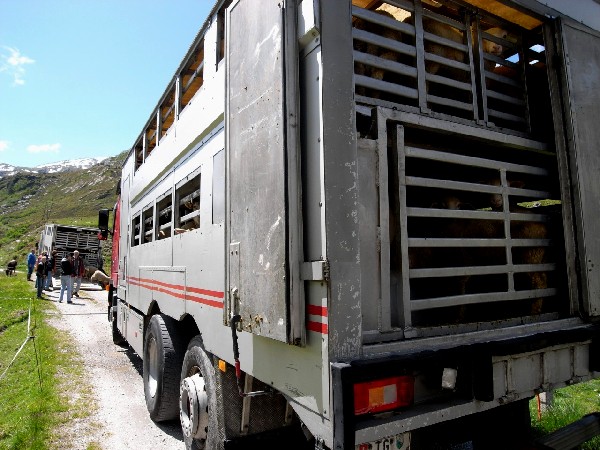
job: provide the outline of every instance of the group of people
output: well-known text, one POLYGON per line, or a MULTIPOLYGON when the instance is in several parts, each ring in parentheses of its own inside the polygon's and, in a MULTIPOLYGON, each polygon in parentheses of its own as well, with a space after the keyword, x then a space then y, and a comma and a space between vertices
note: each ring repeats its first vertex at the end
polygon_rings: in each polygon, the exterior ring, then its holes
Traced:
POLYGON ((72 296, 79 297, 79 291, 81 287, 82 278, 85 272, 85 264, 83 258, 80 257, 78 250, 75 250, 72 255, 68 253, 59 261, 57 261, 57 251, 54 249, 49 257, 45 251, 37 257, 33 248, 28 256, 28 272, 27 279, 31 281, 31 277, 35 269, 36 278, 37 298, 43 298, 42 293, 44 290, 49 291, 54 289, 52 279, 57 270, 60 270, 61 287, 59 301, 62 302, 66 291, 67 303, 72 303, 72 296))

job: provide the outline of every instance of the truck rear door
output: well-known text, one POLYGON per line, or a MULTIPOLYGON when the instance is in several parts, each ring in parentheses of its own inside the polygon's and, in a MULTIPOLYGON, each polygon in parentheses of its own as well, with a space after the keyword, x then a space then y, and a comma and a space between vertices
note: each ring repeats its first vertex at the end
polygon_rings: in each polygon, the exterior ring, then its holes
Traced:
POLYGON ((233 313, 242 315, 242 330, 285 342, 299 343, 303 341, 303 308, 298 266, 300 262, 300 239, 298 138, 297 123, 298 96, 295 2, 272 0, 237 0, 228 8, 226 27, 227 32, 226 112, 227 224, 226 239, 228 250, 227 270, 229 296, 226 311, 226 322, 233 313))
POLYGON ((600 153, 597 146, 600 141, 600 128, 598 124, 600 81, 600 33, 586 27, 573 21, 560 19, 556 25, 559 60, 565 62, 559 68, 560 82, 560 94, 564 116, 563 129, 557 128, 559 134, 558 138, 566 143, 566 151, 570 172, 573 208, 575 220, 576 238, 581 278, 583 309, 588 316, 600 316, 600 223, 597 218, 597 213, 600 202, 600 185, 597 180, 600 169, 600 153))

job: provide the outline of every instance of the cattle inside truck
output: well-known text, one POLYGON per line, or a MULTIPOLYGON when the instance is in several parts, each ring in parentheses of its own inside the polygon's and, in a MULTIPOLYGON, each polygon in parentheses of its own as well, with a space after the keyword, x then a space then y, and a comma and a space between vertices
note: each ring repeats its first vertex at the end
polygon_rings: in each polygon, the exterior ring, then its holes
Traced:
POLYGON ((600 161, 596 151, 600 49, 597 3, 590 1, 577 4, 587 12, 578 24, 580 9, 557 1, 554 9, 535 1, 350 0, 305 1, 238 0, 217 2, 137 139, 123 167, 116 213, 113 284, 109 294, 114 341, 126 340, 143 359, 144 392, 150 416, 157 421, 180 417, 186 448, 231 448, 257 442, 275 446, 310 443, 322 448, 510 448, 528 436, 528 400, 537 393, 598 377, 599 251, 593 211, 600 198, 594 178, 600 161))

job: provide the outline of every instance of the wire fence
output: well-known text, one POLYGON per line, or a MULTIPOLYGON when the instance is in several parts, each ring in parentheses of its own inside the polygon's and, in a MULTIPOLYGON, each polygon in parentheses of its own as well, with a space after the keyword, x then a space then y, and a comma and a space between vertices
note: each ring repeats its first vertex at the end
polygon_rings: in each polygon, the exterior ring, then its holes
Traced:
MULTIPOLYGON (((0 301, 5 300, 29 300, 30 304, 29 304, 27 324, 27 330, 26 337, 23 342, 14 355, 12 359, 0 376, 0 383, 5 378, 9 370, 12 366, 29 341, 33 341, 35 358, 36 358, 36 366, 38 374, 40 389, 41 391, 42 385, 41 358, 41 354, 35 342, 36 336, 32 330, 31 325, 31 318, 32 308, 35 312, 35 292, 31 296, 25 297, 0 297, 0 301)), ((83 313, 73 312, 46 312, 45 316, 73 316, 78 315, 83 316, 106 315, 106 312, 87 312, 83 313)))
POLYGON ((34 340, 34 350, 36 358, 36 363, 38 374, 40 389, 41 391, 42 383, 41 370, 39 362, 39 358, 37 346, 35 344, 35 336, 32 332, 31 327, 31 313, 33 305, 33 296, 30 298, 17 298, 23 300, 30 300, 27 323, 27 335, 25 339, 2 374, 0 374, 0 382, 4 379, 9 370, 16 360, 18 356, 25 347, 30 340, 34 340))

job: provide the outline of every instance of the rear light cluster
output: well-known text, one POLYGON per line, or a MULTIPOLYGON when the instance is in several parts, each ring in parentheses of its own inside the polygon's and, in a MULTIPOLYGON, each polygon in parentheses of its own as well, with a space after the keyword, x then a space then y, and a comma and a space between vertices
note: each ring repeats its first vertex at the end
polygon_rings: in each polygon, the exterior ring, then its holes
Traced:
POLYGON ((374 381, 358 383, 354 384, 354 409, 355 415, 359 415, 389 411, 398 408, 411 405, 414 399, 414 377, 410 376, 397 376, 374 381))

